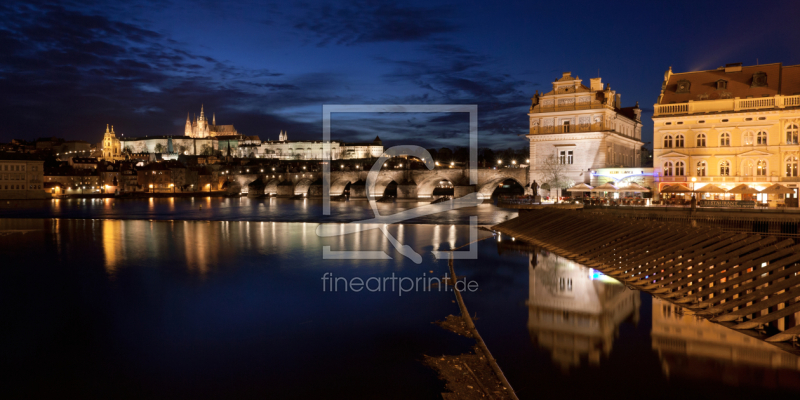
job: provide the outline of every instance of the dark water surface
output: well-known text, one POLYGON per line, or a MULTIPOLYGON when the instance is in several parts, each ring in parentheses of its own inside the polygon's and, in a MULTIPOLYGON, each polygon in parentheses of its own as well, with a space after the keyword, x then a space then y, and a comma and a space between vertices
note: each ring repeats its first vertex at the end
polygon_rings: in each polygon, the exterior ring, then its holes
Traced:
MULTIPOLYGON (((323 291, 323 274, 346 278, 422 277, 441 276, 448 270, 446 262, 435 259, 430 250, 453 248, 468 243, 468 211, 445 217, 456 224, 406 224, 389 226, 389 232, 424 256, 420 266, 399 255, 378 229, 329 239, 316 237, 316 223, 304 222, 134 220, 167 218, 161 207, 170 207, 169 199, 154 199, 152 207, 141 201, 124 213, 127 219, 0 219, 0 291, 3 321, 2 337, 6 387, 27 397, 269 398, 440 399, 444 384, 420 362, 424 355, 456 354, 470 350, 471 342, 430 323, 458 312, 452 293, 432 290, 368 292, 323 291), (394 258, 387 260, 323 260, 323 245, 334 250, 382 250, 394 258)), ((481 231, 477 260, 456 260, 457 273, 479 284, 479 291, 463 294, 480 332, 522 399, 585 398, 621 399, 730 398, 797 398, 800 393, 800 359, 735 331, 695 318, 566 259, 481 231)), ((99 205, 82 206, 82 200, 67 207, 47 207, 62 217, 121 215, 117 204, 111 211, 99 205)), ((211 215, 196 219, 247 218, 246 209, 271 207, 211 198, 219 203, 211 215)), ((482 225, 506 217, 490 204, 478 207, 482 225)), ((194 213, 182 201, 175 200, 177 212, 194 213)), ((285 205, 285 216, 305 213, 285 205)), ((369 213, 356 209, 350 213, 358 219, 369 213)))

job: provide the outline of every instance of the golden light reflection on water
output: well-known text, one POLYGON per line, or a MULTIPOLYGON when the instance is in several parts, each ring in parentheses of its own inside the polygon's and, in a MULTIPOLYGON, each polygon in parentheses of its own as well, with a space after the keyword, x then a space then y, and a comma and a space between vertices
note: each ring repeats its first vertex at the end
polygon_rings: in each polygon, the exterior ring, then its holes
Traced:
POLYGON ((114 278, 119 260, 124 248, 124 244, 122 240, 122 221, 116 220, 103 220, 102 225, 102 238, 105 261, 105 268, 110 280, 114 278))

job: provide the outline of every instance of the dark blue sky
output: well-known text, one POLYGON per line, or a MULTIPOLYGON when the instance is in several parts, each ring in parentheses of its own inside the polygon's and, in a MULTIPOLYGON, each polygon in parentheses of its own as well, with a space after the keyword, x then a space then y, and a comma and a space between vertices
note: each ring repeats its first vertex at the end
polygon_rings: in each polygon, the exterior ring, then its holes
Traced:
MULTIPOLYGON (((566 70, 586 80, 598 74, 621 94, 624 107, 638 101, 645 110, 645 141, 652 141, 652 106, 658 95, 663 74, 670 65, 675 72, 714 68, 731 62, 800 64, 796 18, 800 11, 798 1, 768 2, 635 1, 511 2, 425 2, 263 2, 183 1, 127 2, 6 2, 0 5, 0 112, 4 122, 0 140, 56 136, 99 142, 107 123, 128 136, 182 134, 187 112, 197 113, 202 102, 207 112, 216 112, 218 124, 234 124, 241 133, 276 139, 279 130, 288 130, 291 139, 320 139, 322 104, 478 104, 480 145, 498 148, 525 146, 527 111, 534 90, 549 90, 551 82, 566 70)), ((427 115, 356 115, 333 120, 333 138, 351 141, 366 141, 378 134, 388 144, 410 143, 436 147, 466 145, 467 116, 427 115)))

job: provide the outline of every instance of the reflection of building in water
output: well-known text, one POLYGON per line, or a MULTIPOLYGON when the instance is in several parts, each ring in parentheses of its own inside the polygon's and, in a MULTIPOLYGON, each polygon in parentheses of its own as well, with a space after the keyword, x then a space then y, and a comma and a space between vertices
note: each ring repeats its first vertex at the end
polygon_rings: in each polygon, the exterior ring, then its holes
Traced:
POLYGON ((681 308, 664 301, 654 298, 652 314, 652 347, 659 354, 664 372, 667 376, 676 376, 689 378, 722 381, 727 384, 800 389, 800 357, 785 352, 777 347, 742 333, 691 315, 684 315, 681 308))
POLYGON ((565 368, 579 365, 582 359, 587 357, 591 363, 598 364, 602 356, 609 354, 621 323, 631 317, 638 322, 639 293, 628 289, 617 281, 566 259, 544 252, 531 256, 529 271, 530 290, 528 304, 529 312, 528 327, 532 340, 543 347, 551 349, 553 360, 565 368))

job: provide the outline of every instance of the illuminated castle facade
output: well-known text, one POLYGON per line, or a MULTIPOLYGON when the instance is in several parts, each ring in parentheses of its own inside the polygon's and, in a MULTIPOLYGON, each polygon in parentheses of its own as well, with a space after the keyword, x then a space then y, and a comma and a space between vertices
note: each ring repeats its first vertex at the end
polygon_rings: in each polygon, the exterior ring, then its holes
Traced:
POLYGON ((212 114, 212 120, 210 124, 204 114, 203 106, 201 104, 201 111, 200 116, 195 118, 196 119, 192 122, 188 113, 185 128, 185 136, 198 139, 199 138, 203 138, 223 136, 234 136, 239 135, 233 125, 217 125, 215 119, 215 114, 212 114))

